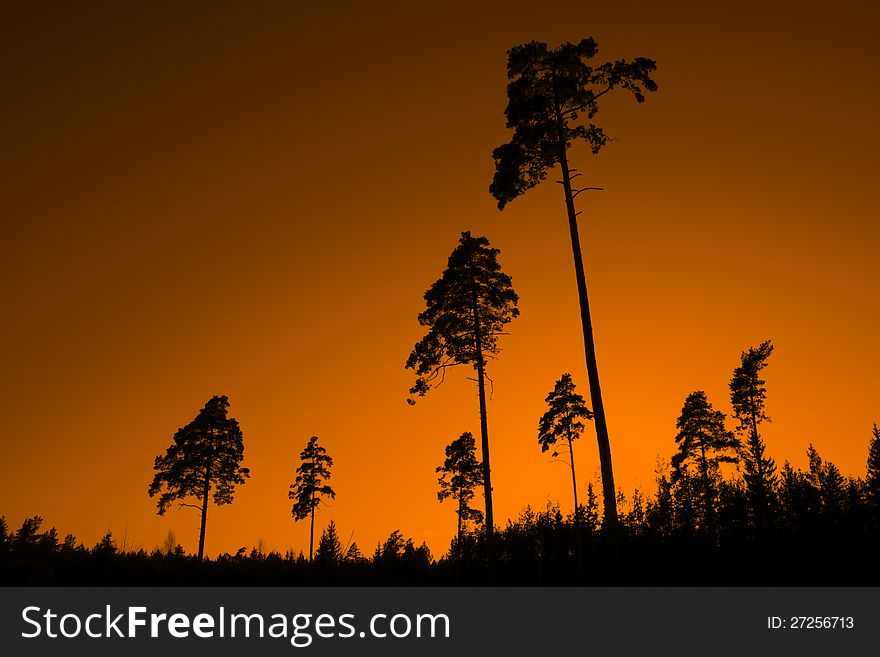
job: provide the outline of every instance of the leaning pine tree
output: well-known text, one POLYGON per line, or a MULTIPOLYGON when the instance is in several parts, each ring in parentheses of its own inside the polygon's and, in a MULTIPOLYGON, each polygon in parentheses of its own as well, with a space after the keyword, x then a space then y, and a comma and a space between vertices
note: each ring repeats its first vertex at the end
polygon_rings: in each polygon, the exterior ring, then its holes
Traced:
POLYGON ((771 421, 765 412, 766 381, 759 377, 774 349, 770 340, 741 353, 741 365, 735 368, 729 385, 734 416, 738 422, 737 431, 745 436, 742 454, 744 477, 761 549, 764 555, 766 576, 770 578, 769 535, 769 501, 778 481, 775 461, 766 454, 765 444, 759 432, 760 423, 771 421))
POLYGON ((498 339, 505 325, 518 316, 518 297, 513 289, 510 277, 502 271, 497 259, 499 249, 491 248, 486 237, 474 237, 468 232, 462 232, 458 245, 449 256, 447 268, 425 294, 426 309, 418 316, 419 324, 428 327, 427 334, 415 345, 406 363, 406 368, 415 370, 418 379, 410 390, 409 403, 414 404, 413 396, 422 396, 442 382, 447 369, 459 365, 471 365, 477 372, 481 435, 486 536, 491 569, 494 529, 492 507, 492 494, 485 384, 486 361, 499 353, 498 339))
POLYGON ((148 491, 150 496, 159 495, 158 514, 162 516, 173 501, 193 496, 201 503, 197 505, 180 502, 180 506, 193 506, 201 511, 198 558, 203 559, 208 505, 212 492, 215 504, 222 505, 232 503, 235 484, 243 484, 250 475, 249 469, 240 465, 243 458, 243 436, 237 420, 227 417, 228 399, 225 395, 212 397, 192 422, 177 430, 165 455, 156 457, 154 464, 155 475, 148 491))
POLYGON ((501 211, 511 201, 541 182, 556 164, 560 166, 579 297, 581 319, 592 408, 594 413, 603 489, 605 524, 613 541, 616 536, 618 520, 610 444, 600 386, 588 297, 575 208, 575 197, 591 187, 574 188, 572 182, 579 174, 569 167, 568 151, 578 139, 587 142, 595 155, 608 142, 607 135, 593 121, 599 109, 599 99, 618 87, 630 91, 639 103, 643 102, 645 91, 657 91, 657 85, 649 76, 656 68, 654 60, 638 57, 631 61, 619 60, 594 66, 586 63, 599 52, 595 41, 589 37, 576 44, 566 43, 552 51, 545 43, 533 41, 513 48, 508 52, 508 105, 506 111, 507 127, 514 130, 512 140, 493 151, 496 171, 489 189, 501 211))

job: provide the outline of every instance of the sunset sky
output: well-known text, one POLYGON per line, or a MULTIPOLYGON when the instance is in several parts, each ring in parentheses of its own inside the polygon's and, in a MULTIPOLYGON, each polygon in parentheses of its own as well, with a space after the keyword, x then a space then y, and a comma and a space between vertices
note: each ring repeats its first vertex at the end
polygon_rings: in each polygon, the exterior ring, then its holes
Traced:
MULTIPOLYGON (((494 382, 489 418, 496 523, 503 525, 527 504, 572 506, 568 471, 539 450, 536 425, 556 378, 568 371, 588 398, 574 274, 561 188, 552 176, 499 213, 487 189, 493 175, 492 149, 510 138, 504 124, 506 51, 533 38, 555 45, 593 35, 601 49, 595 61, 642 56, 656 59, 659 90, 640 106, 622 93, 607 96, 597 120, 616 141, 595 157, 580 145, 569 156, 588 184, 605 188, 578 198, 597 351, 618 486, 653 493, 656 459, 673 455, 676 417, 688 392, 704 389, 716 408, 730 413, 728 382, 742 350, 771 338, 776 348, 767 367, 767 454, 805 469, 809 442, 846 474, 863 476, 872 422, 880 423, 880 296, 877 173, 880 167, 878 11, 874 2, 530 2, 145 3, 4 3, 0 11, 2 257, 0 261, 3 452, 0 510, 14 530, 31 514, 93 546, 108 529, 129 548, 154 549, 172 529, 188 552, 197 549, 199 516, 193 509, 174 509, 161 518, 147 492, 154 460, 213 395, 226 394, 241 425, 252 479, 237 490, 234 504, 208 510, 207 554, 254 546, 308 552, 308 522, 293 524, 287 492, 308 437, 316 434, 335 461, 331 482, 338 497, 317 513, 318 529, 335 519, 344 544, 353 539, 367 555, 396 528, 442 555, 456 527, 452 503, 438 503, 436 473, 445 445, 465 431, 480 432, 473 371, 460 368, 413 408, 404 403, 413 378, 404 361, 424 330, 415 319, 463 229, 489 238, 520 297, 520 311, 488 372, 494 382)), ((591 425, 575 449, 581 492, 599 477, 595 435, 591 425)))

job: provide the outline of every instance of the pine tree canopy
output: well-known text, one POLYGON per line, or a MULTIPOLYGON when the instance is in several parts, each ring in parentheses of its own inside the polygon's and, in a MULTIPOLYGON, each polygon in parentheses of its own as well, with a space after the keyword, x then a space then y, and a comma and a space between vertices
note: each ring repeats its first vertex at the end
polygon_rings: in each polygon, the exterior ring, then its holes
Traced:
POLYGON ((734 411, 734 415, 739 422, 738 432, 754 432, 754 426, 764 421, 770 421, 764 410, 766 395, 765 381, 760 378, 760 372, 767 366, 767 361, 773 350, 773 346, 769 340, 755 348, 751 348, 741 354, 741 365, 735 369, 729 385, 731 393, 731 403, 734 411))
POLYGON ((740 445, 734 434, 725 428, 725 416, 723 412, 714 410, 704 391, 695 391, 688 395, 676 424, 678 431, 675 440, 678 446, 678 452, 670 459, 673 468, 672 479, 674 483, 686 474, 688 463, 696 463, 700 469, 706 473, 720 463, 737 463, 736 451, 740 445))
POLYGON ((415 370, 418 379, 410 390, 409 403, 414 403, 413 395, 423 396, 433 387, 441 383, 446 369, 454 365, 470 364, 477 368, 477 334, 479 333, 483 357, 491 358, 499 353, 498 339, 504 326, 520 314, 517 308, 518 298, 511 285, 511 278, 502 271, 497 259, 499 249, 491 248, 486 237, 472 237, 469 232, 463 232, 458 245, 449 256, 447 268, 425 294, 426 309, 418 316, 419 324, 428 327, 428 332, 414 347, 406 363, 406 368, 415 370))
POLYGON ((471 508, 469 504, 475 494, 474 489, 483 484, 483 465, 476 457, 475 439, 471 432, 466 432, 446 446, 445 451, 446 458, 442 466, 438 466, 435 471, 440 475, 438 482, 440 489, 437 495, 441 502, 450 497, 459 502, 459 507, 456 511, 464 521, 473 520, 480 523, 483 519, 483 514, 480 510, 471 508))
POLYGON ((318 436, 312 436, 309 440, 306 447, 300 454, 301 464, 296 470, 296 477, 294 482, 290 487, 289 498, 295 501, 292 509, 292 513, 295 520, 302 520, 309 516, 319 505, 322 496, 328 496, 335 499, 335 493, 328 483, 330 476, 330 468, 333 464, 332 458, 326 454, 326 449, 318 444, 318 436))
POLYGON ((559 160, 561 149, 568 149, 575 140, 585 140, 596 154, 608 141, 606 133, 592 121, 599 109, 598 99, 617 87, 629 90, 640 104, 645 98, 644 91, 657 91, 657 85, 649 74, 657 68, 654 60, 638 57, 631 61, 619 60, 592 66, 587 63, 599 52, 593 38, 585 38, 576 44, 565 43, 555 49, 549 49, 546 43, 533 41, 509 49, 507 74, 510 81, 507 88, 509 103, 506 111, 507 127, 515 131, 511 140, 493 151, 496 169, 490 192, 497 201, 499 209, 543 180, 549 171, 559 160))
MULTIPOLYGON (((542 448, 542 452, 547 451, 561 439, 570 441, 579 438, 585 427, 581 419, 591 420, 593 416, 592 412, 588 409, 582 396, 576 392, 575 385, 570 374, 565 373, 556 382, 553 390, 545 398, 548 408, 539 421, 538 434, 538 441, 542 448)), ((558 456, 554 451, 553 456, 558 456)))
POLYGON ((174 501, 190 496, 203 500, 207 484, 212 492, 215 505, 231 504, 236 484, 243 484, 250 475, 249 469, 240 465, 243 458, 243 436, 237 420, 227 417, 228 399, 225 395, 212 397, 193 420, 174 434, 172 443, 164 456, 156 457, 154 466, 155 474, 148 492, 151 497, 159 494, 158 511, 161 516, 174 501))

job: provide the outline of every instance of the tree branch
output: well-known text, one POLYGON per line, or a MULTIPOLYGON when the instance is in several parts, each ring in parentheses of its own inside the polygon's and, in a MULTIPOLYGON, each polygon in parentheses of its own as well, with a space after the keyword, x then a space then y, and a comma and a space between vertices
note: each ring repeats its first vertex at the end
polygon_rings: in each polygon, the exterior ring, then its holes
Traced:
POLYGON ((568 118, 572 115, 581 112, 583 112, 588 109, 590 105, 609 92, 614 88, 610 83, 606 88, 599 92, 592 95, 589 102, 584 104, 578 105, 561 111, 561 116, 568 118))
POLYGON ((581 192, 588 191, 604 191, 604 187, 586 187, 575 190, 574 191, 572 198, 576 198, 581 192))

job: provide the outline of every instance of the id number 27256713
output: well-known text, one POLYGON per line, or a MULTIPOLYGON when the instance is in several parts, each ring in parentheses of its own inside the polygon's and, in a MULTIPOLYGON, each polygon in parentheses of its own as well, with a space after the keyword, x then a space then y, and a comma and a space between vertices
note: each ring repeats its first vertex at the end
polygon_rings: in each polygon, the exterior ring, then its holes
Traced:
POLYGON ((851 616, 793 616, 789 617, 767 616, 767 629, 773 629, 834 630, 832 629, 845 630, 854 628, 854 618, 851 616))

